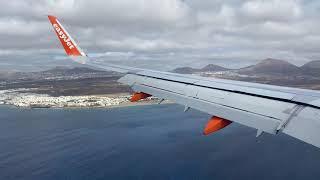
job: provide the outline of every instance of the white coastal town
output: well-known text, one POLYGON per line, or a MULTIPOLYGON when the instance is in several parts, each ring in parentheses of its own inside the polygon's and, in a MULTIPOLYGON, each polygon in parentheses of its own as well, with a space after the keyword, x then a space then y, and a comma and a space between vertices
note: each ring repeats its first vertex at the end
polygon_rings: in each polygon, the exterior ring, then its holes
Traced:
POLYGON ((0 104, 11 105, 18 107, 44 108, 48 108, 53 107, 53 108, 74 107, 110 107, 124 105, 124 106, 130 104, 130 101, 128 100, 129 96, 124 95, 120 96, 114 96, 114 97, 98 95, 82 96, 65 96, 53 97, 46 94, 36 94, 26 92, 31 89, 26 89, 20 88, 22 89, 6 90, 0 90, 0 104))

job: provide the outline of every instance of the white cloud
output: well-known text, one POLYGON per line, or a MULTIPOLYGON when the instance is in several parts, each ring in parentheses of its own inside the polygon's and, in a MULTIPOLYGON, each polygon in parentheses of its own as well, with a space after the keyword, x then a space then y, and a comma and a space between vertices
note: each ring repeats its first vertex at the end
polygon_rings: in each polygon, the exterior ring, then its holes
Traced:
POLYGON ((72 20, 79 25, 81 25, 80 23, 84 21, 88 26, 88 23, 92 24, 96 26, 102 26, 119 25, 126 24, 128 28, 128 26, 136 24, 142 25, 144 24, 147 28, 149 25, 177 23, 185 17, 188 13, 189 9, 186 4, 179 0, 131 0, 101 1, 95 0, 91 1, 83 0, 74 0, 70 1, 60 0, 55 1, 49 1, 52 3, 48 3, 48 10, 55 14, 57 14, 72 20))
POLYGON ((135 61, 142 61, 141 65, 160 68, 195 64, 199 66, 207 63, 224 62, 227 67, 229 64, 246 65, 250 62, 268 57, 281 58, 300 64, 312 59, 320 59, 320 31, 319 14, 317 10, 320 6, 320 2, 316 1, 290 0, 231 0, 227 1, 221 0, 214 1, 208 0, 114 0, 107 1, 93 0, 30 0, 26 1, 16 0, 11 0, 0 5, 0 61, 9 58, 15 59, 15 62, 26 62, 24 58, 30 59, 29 63, 36 62, 40 59, 45 58, 45 63, 54 64, 53 54, 63 55, 63 51, 51 28, 45 15, 50 14, 56 15, 78 42, 83 49, 97 57, 119 61, 126 64, 131 58, 135 61))
POLYGON ((37 34, 43 34, 44 31, 49 29, 47 28, 48 23, 41 22, 37 21, 27 21, 19 19, 7 18, 0 18, 0 35, 7 36, 5 35, 29 36, 33 36, 37 34))
POLYGON ((265 21, 288 21, 295 20, 301 17, 302 16, 302 12, 301 7, 299 3, 299 0, 255 0, 253 1, 248 1, 242 5, 242 9, 241 10, 243 14, 249 18, 256 20, 265 21))

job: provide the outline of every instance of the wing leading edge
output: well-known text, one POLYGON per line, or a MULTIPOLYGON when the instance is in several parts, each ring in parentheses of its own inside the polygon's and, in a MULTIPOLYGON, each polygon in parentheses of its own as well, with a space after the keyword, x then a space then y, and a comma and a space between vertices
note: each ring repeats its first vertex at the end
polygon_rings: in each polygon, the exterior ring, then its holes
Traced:
POLYGON ((58 37, 68 56, 77 62, 113 71, 121 72, 127 74, 118 81, 128 85, 137 93, 133 96, 132 100, 138 100, 152 95, 162 99, 168 99, 185 106, 186 110, 190 108, 196 109, 214 116, 208 123, 205 129, 205 134, 211 133, 223 128, 232 122, 236 122, 257 129, 257 136, 264 132, 275 134, 282 132, 318 147, 320 147, 320 110, 320 93, 316 91, 267 85, 226 80, 171 73, 116 65, 107 64, 91 61, 88 57, 75 42, 68 33, 54 16, 48 16, 58 37))

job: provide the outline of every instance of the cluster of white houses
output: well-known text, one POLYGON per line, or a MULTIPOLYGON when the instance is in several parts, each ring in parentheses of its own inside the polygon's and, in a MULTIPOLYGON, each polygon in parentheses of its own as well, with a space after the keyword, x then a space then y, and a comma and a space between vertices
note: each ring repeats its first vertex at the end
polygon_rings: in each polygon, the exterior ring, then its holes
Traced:
POLYGON ((98 96, 63 96, 55 97, 49 96, 45 94, 39 94, 23 93, 23 88, 18 90, 10 90, 0 91, 0 104, 4 104, 13 105, 20 107, 99 107, 116 106, 129 101, 127 96, 114 97, 98 96))

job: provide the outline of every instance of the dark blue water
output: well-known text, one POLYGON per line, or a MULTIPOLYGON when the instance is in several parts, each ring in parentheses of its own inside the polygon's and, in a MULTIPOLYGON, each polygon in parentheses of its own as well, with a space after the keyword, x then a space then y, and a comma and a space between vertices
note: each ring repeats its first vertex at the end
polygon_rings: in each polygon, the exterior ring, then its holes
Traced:
POLYGON ((314 147, 284 135, 275 136, 266 134, 259 138, 255 138, 256 131, 234 123, 218 133, 207 137, 201 136, 202 128, 210 116, 196 111, 183 112, 183 107, 176 105, 156 105, 124 108, 68 110, 58 109, 18 109, 10 107, 0 107, 0 179, 49 180, 69 179, 67 180, 125 179, 226 179, 320 179, 320 150, 314 147))

